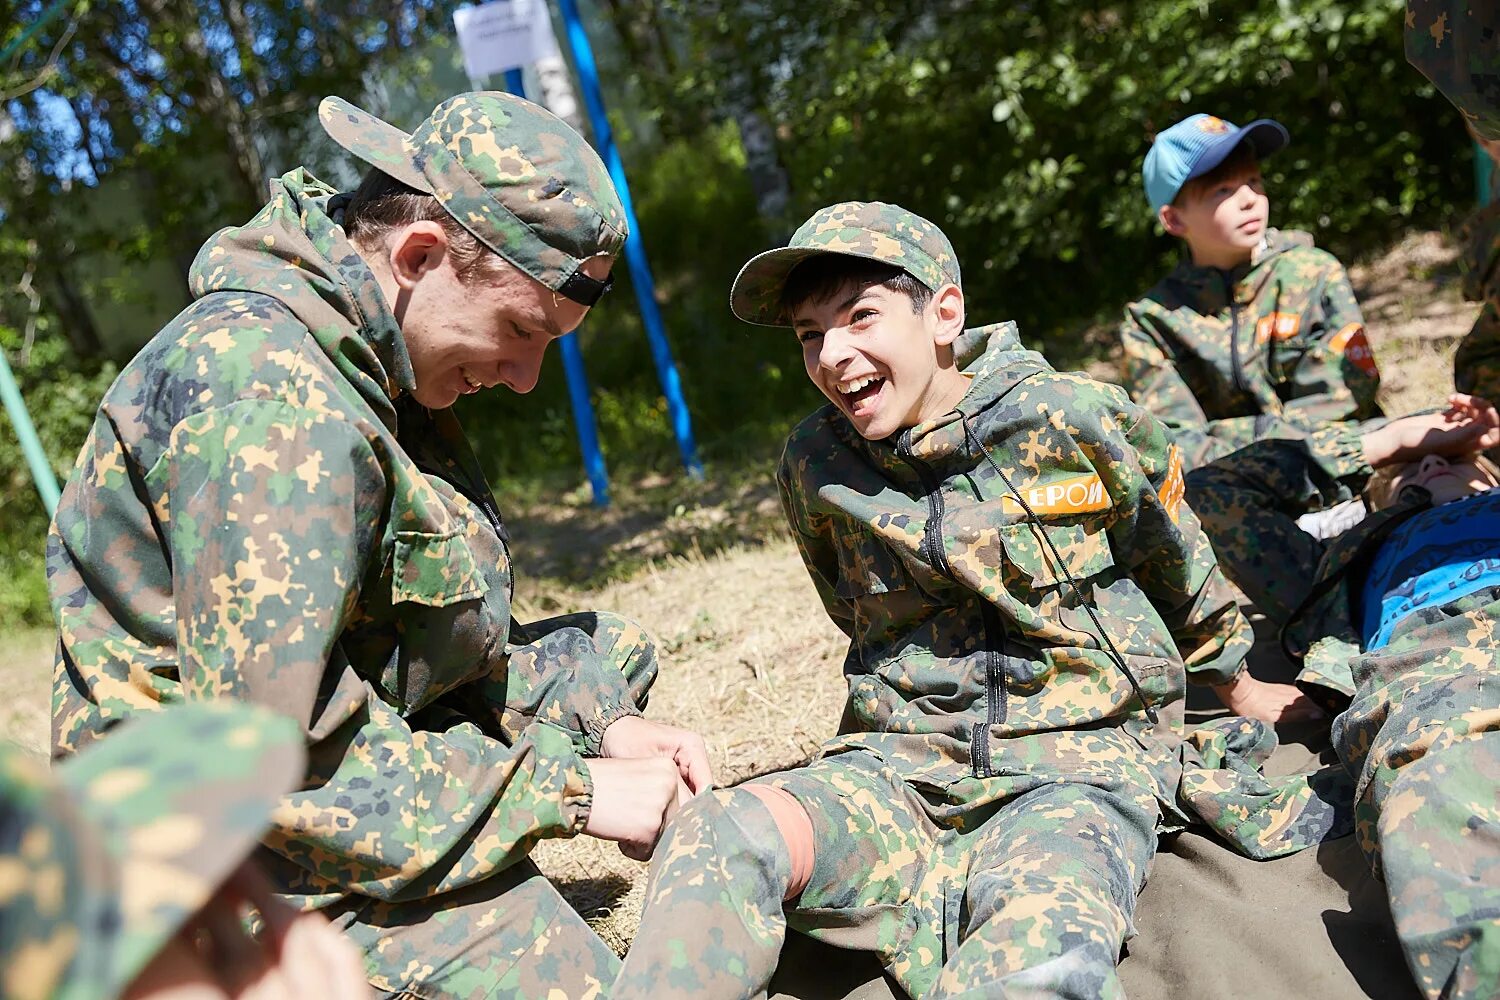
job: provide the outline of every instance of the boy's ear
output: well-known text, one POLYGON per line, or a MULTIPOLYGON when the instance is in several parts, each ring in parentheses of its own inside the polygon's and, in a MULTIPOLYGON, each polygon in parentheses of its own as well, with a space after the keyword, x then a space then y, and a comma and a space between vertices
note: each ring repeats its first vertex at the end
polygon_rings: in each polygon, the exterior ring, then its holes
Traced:
POLYGON ((448 248, 447 234, 439 223, 428 220, 420 220, 404 227, 391 237, 388 253, 392 273, 399 288, 407 289, 415 285, 422 275, 440 266, 448 248))
POLYGON ((934 342, 940 346, 950 346, 963 331, 965 318, 965 304, 962 290, 956 284, 948 283, 940 287, 934 294, 930 307, 934 310, 938 325, 934 333, 934 342))
POLYGON ((1178 237, 1184 236, 1186 228, 1183 223, 1181 215, 1175 206, 1168 204, 1161 207, 1158 211, 1158 219, 1165 230, 1168 234, 1178 237))

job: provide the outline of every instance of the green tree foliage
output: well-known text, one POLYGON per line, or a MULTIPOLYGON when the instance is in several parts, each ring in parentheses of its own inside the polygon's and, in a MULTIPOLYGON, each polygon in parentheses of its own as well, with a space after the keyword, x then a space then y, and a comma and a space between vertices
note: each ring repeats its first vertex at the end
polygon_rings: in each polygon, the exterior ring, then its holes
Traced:
MULTIPOLYGON (((1341 257, 1355 259, 1414 225, 1435 225, 1473 204, 1468 144, 1455 113, 1402 58, 1402 0, 1124 0, 1091 4, 945 0, 585 0, 585 12, 668 328, 702 447, 710 459, 769 462, 786 427, 817 404, 790 333, 743 327, 727 313, 727 291, 738 266, 824 203, 853 198, 897 201, 941 224, 960 252, 973 322, 1012 318, 1061 364, 1082 360, 1080 329, 1117 311, 1171 265, 1178 248, 1156 229, 1140 189, 1139 167, 1155 131, 1196 110, 1240 121, 1273 116, 1289 126, 1293 145, 1267 164, 1274 225, 1305 228, 1341 257), (791 201, 783 215, 766 215, 765 178, 748 175, 769 163, 786 169, 791 201), (748 158, 739 131, 751 117, 770 126, 777 149, 748 158)), ((32 261, 42 322, 21 377, 59 469, 66 467, 108 374, 75 262, 82 248, 121 264, 106 294, 129 304, 134 264, 169 260, 179 275, 207 234, 253 213, 267 177, 302 160, 319 169, 316 103, 326 93, 368 98, 398 73, 426 108, 448 95, 433 81, 454 75, 450 17, 457 1, 69 0, 65 11, 0 67, 0 283, 12 284, 32 261), (146 210, 128 226, 81 208, 80 191, 125 175, 146 210)), ((606 453, 616 474, 675 468, 677 455, 627 277, 620 268, 620 287, 594 310, 581 333, 606 453)), ((555 359, 533 395, 489 393, 459 404, 497 486, 579 469, 564 381, 555 359)), ((33 556, 42 523, 17 461, 5 464, 0 576, 33 556)), ((32 301, 0 287, 0 341, 15 362, 32 301)), ((18 0, 0 33, 0 48, 19 37, 52 0, 18 0)), ((36 585, 9 606, 40 618, 36 585)), ((0 425, 0 460, 13 459, 14 438, 0 425)))
MULTIPOLYGON (((781 237, 820 205, 851 198, 896 201, 936 221, 951 236, 963 265, 972 321, 1013 320, 1060 365, 1084 361, 1083 327, 1113 316, 1175 262, 1178 244, 1158 230, 1141 190, 1140 165, 1156 131, 1197 110, 1244 122, 1267 115, 1288 125, 1293 144, 1266 164, 1274 225, 1306 229, 1345 260, 1357 259, 1415 225, 1436 225, 1473 205, 1469 146, 1454 110, 1403 60, 1401 0, 1190 0, 1131 0, 1110 4, 1005 4, 946 0, 662 0, 612 12, 614 28, 633 37, 631 54, 604 66, 610 90, 636 99, 611 109, 626 120, 624 154, 691 410, 709 454, 770 456, 789 423, 816 405, 790 334, 744 327, 727 314, 727 291, 738 264, 781 237), (731 116, 748 107, 775 123, 782 162, 791 173, 793 202, 784 218, 758 218, 731 116), (652 43, 671 49, 671 74, 655 69, 669 60, 649 53, 652 43)), ((621 289, 594 312, 583 335, 609 457, 671 469, 675 454, 664 422, 649 419, 661 406, 630 297, 621 289)), ((554 369, 531 397, 466 401, 500 481, 542 465, 577 467, 560 372, 554 369)))

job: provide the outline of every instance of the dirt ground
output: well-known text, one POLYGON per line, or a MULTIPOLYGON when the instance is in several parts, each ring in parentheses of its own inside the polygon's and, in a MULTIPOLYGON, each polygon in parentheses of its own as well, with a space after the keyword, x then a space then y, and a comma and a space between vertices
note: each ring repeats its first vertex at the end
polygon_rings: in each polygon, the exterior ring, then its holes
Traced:
MULTIPOLYGON (((614 507, 603 513, 589 506, 581 492, 527 505, 509 514, 521 578, 518 616, 538 619, 568 608, 608 608, 643 622, 658 640, 663 667, 647 715, 704 733, 721 784, 804 761, 835 728, 842 699, 843 638, 825 616, 790 543, 781 536, 770 466, 714 473, 707 482, 694 484, 655 479, 618 486, 614 507)), ((1459 297, 1453 250, 1438 233, 1419 233, 1351 273, 1384 378, 1383 403, 1390 414, 1437 405, 1451 387, 1451 356, 1478 311, 1459 297)), ((536 859, 613 946, 622 951, 636 925, 644 866, 625 859, 611 846, 584 839, 542 844, 536 859)), ((45 631, 12 635, 11 655, 0 667, 10 695, 0 713, 0 731, 36 753, 45 747, 52 639, 45 631)), ((1107 357, 1090 369, 1098 376, 1113 377, 1107 357)))

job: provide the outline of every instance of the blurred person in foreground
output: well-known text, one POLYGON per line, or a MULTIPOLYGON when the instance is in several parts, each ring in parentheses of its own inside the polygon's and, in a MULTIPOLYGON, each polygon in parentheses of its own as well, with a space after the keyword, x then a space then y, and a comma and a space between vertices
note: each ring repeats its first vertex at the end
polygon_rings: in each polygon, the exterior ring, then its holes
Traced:
POLYGON ((319 118, 330 136, 372 167, 353 194, 340 194, 299 168, 272 182, 270 203, 246 225, 222 230, 202 248, 189 274, 195 301, 142 349, 108 391, 57 510, 48 546, 49 583, 59 633, 52 720, 53 753, 60 758, 102 739, 118 721, 172 702, 233 698, 267 705, 299 722, 309 751, 306 781, 275 810, 264 868, 273 887, 302 909, 318 908, 364 952, 369 981, 385 993, 435 997, 592 995, 613 979, 618 960, 527 858, 537 840, 589 833, 644 856, 679 800, 711 782, 702 739, 640 717, 658 662, 641 628, 610 613, 580 613, 528 624, 513 619, 509 538, 479 464, 450 408, 460 396, 501 386, 525 394, 535 385, 547 345, 577 326, 610 284, 610 268, 627 235, 622 209, 599 158, 578 135, 544 109, 504 93, 467 93, 443 102, 410 136, 335 97, 323 101, 319 118))
POLYGON ((275 897, 250 858, 279 798, 302 783, 306 755, 297 724, 263 709, 220 701, 210 705, 180 706, 124 723, 111 739, 57 766, 52 773, 14 747, 0 745, 0 992, 12 1000, 295 1000, 353 1000, 369 996, 358 952, 317 914, 301 914, 275 897))
POLYGON ((642 920, 613 997, 763 997, 790 927, 841 948, 872 953, 910 996, 1116 997, 1121 993, 1116 967, 1161 834, 1204 823, 1235 850, 1254 858, 1278 857, 1349 832, 1348 781, 1338 769, 1268 778, 1258 768, 1278 742, 1269 724, 1233 716, 1185 734, 1182 710, 1187 684, 1211 686, 1228 703, 1277 719, 1318 712, 1294 687, 1259 683, 1243 667, 1253 637, 1182 494, 1182 455, 1160 422, 1116 387, 1055 369, 1021 344, 1012 322, 968 328, 958 259, 939 227, 893 204, 846 202, 817 211, 784 246, 754 257, 735 280, 730 307, 743 321, 776 328, 802 355, 808 380, 829 400, 790 434, 777 474, 785 515, 825 611, 850 640, 842 666, 848 687, 841 728, 812 763, 694 798, 674 819, 653 859, 642 920))
POLYGON ((1259 441, 1188 475, 1188 496, 1207 526, 1216 526, 1215 548, 1232 579, 1236 564, 1251 563, 1249 575, 1278 576, 1282 582, 1275 601, 1286 609, 1283 645, 1302 665, 1297 684, 1338 715, 1332 729, 1333 746, 1356 783, 1356 834, 1374 872, 1384 879, 1394 922, 1411 972, 1425 997, 1476 1000, 1500 995, 1500 816, 1496 790, 1500 775, 1500 470, 1479 452, 1500 443, 1500 416, 1489 402, 1455 393, 1445 413, 1391 421, 1366 448, 1375 471, 1351 484, 1303 441, 1259 441), (1312 538, 1293 521, 1302 501, 1362 488, 1371 516, 1327 542, 1312 538))

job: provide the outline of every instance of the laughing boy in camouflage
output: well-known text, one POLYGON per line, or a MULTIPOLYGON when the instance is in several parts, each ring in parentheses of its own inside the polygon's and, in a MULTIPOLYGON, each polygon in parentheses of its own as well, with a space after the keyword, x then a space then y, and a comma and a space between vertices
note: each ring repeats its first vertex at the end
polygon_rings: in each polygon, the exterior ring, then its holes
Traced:
POLYGON ((61 757, 103 738, 118 721, 173 701, 230 698, 266 704, 297 721, 309 747, 306 778, 277 810, 266 842, 268 875, 301 908, 319 908, 363 950, 370 982, 386 993, 429 997, 594 996, 613 979, 618 961, 526 858, 538 839, 587 833, 647 853, 679 799, 711 782, 701 739, 639 717, 657 668, 653 648, 635 624, 601 612, 525 624, 512 620, 509 540, 478 462, 449 408, 459 396, 502 385, 522 394, 534 386, 547 344, 578 325, 609 284, 610 267, 627 234, 620 204, 597 155, 563 123, 539 107, 505 94, 471 93, 447 100, 410 136, 334 97, 323 102, 320 119, 332 138, 373 167, 353 196, 340 195, 299 168, 273 182, 270 203, 246 225, 221 231, 201 249, 189 276, 196 301, 151 340, 111 386, 58 507, 48 550, 49 583, 60 639, 54 680, 53 753, 61 757))
POLYGON ((891 204, 844 203, 817 212, 784 247, 758 256, 744 267, 731 293, 734 313, 750 323, 794 327, 809 377, 831 402, 792 432, 778 474, 786 515, 825 609, 850 639, 843 730, 811 764, 692 799, 669 828, 653 860, 642 923, 614 991, 614 997, 752 997, 764 993, 789 925, 837 946, 873 952, 911 996, 1119 996, 1115 965, 1161 832, 1204 821, 1252 857, 1278 856, 1348 830, 1336 773, 1266 781, 1255 766, 1276 744, 1264 723, 1236 717, 1182 739, 1184 682, 1213 685, 1232 706, 1245 702, 1272 715, 1309 707, 1288 689, 1256 683, 1241 668, 1251 637, 1183 494, 1182 459, 1160 422, 1114 387, 1052 370, 1006 323, 965 331, 959 266, 949 242, 933 224, 891 204))
POLYGON ((1261 438, 1309 438, 1330 454, 1357 452, 1359 428, 1352 422, 1378 416, 1379 375, 1347 275, 1335 257, 1314 247, 1308 234, 1269 229, 1269 202, 1259 168, 1260 160, 1283 147, 1289 138, 1281 124, 1263 118, 1241 128, 1214 116, 1197 113, 1157 134, 1142 169, 1146 195, 1163 228, 1186 243, 1186 257, 1168 276, 1127 307, 1120 328, 1124 357, 1124 383, 1134 401, 1165 420, 1191 469, 1261 438))
POLYGON ((1395 926, 1411 972, 1425 997, 1470 1000, 1500 996, 1500 815, 1495 788, 1500 771, 1500 470, 1477 453, 1500 442, 1500 414, 1484 400, 1455 393, 1446 413, 1394 421, 1380 429, 1387 443, 1370 449, 1376 470, 1357 481, 1374 513, 1326 544, 1295 526, 1300 490, 1327 487, 1345 474, 1298 441, 1264 440, 1189 474, 1189 494, 1207 523, 1238 528, 1216 534, 1216 547, 1227 564, 1273 551, 1280 571, 1300 586, 1283 638, 1289 652, 1303 662, 1298 682, 1336 711, 1332 743, 1357 784, 1357 835, 1374 871, 1384 879, 1395 926))

